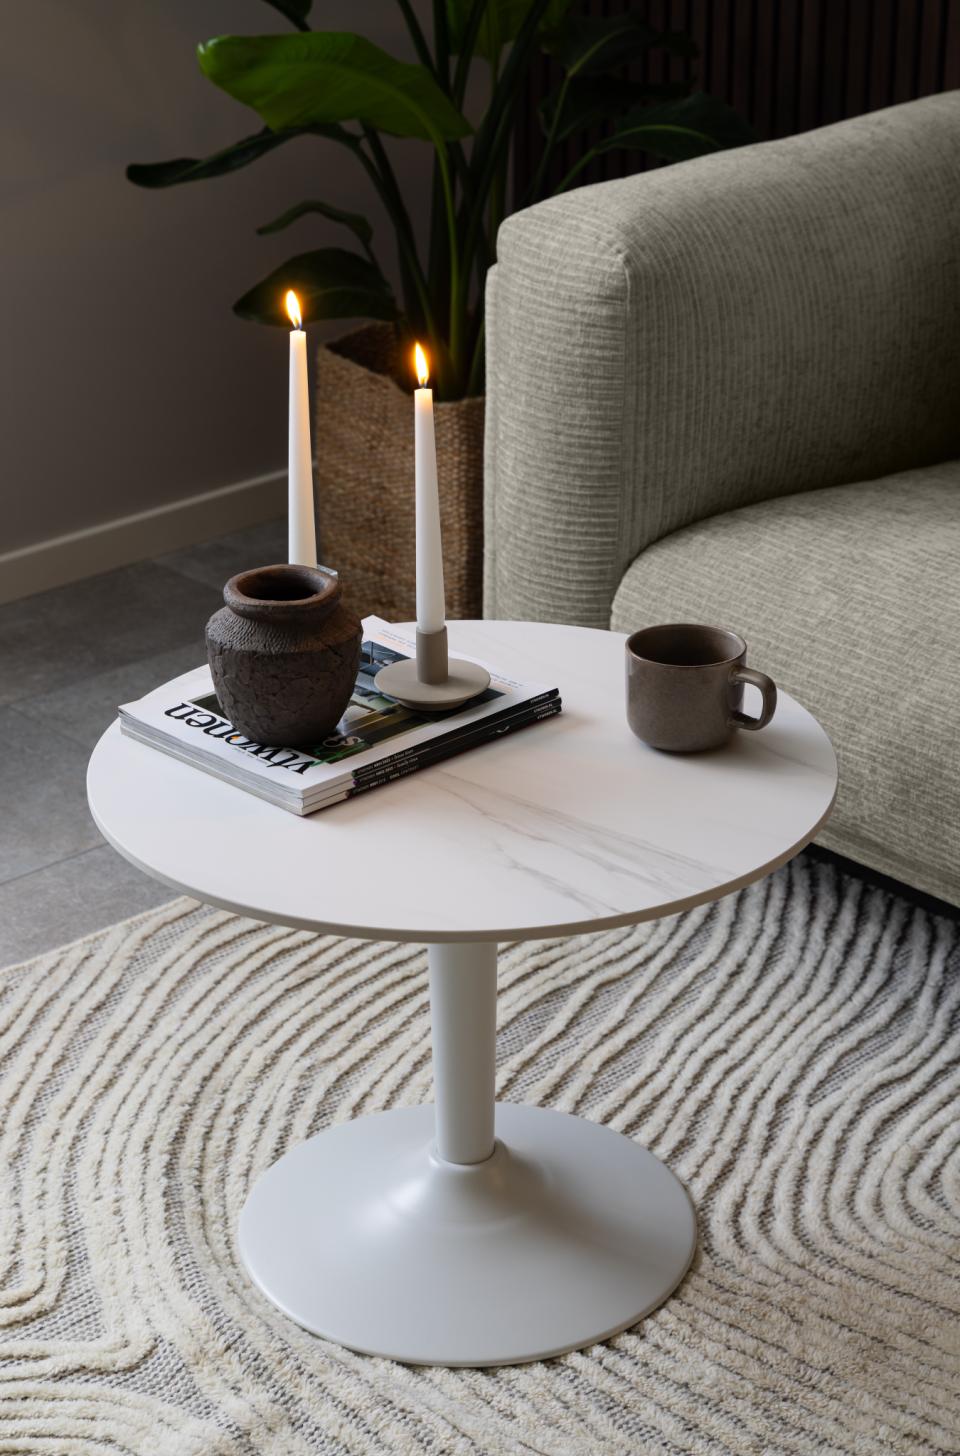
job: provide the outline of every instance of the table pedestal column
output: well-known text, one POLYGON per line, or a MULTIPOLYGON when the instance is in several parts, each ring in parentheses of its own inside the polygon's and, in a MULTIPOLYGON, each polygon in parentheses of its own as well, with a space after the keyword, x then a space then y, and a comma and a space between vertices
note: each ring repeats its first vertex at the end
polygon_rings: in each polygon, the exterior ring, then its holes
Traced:
POLYGON ((573 1115, 511 1103, 494 1104, 496 948, 493 944, 444 944, 429 947, 436 1105, 395 1109, 339 1124, 293 1148, 259 1178, 242 1210, 239 1232, 240 1257, 255 1283, 273 1303, 308 1330, 360 1351, 414 1363, 485 1366, 539 1359, 593 1343, 633 1324, 669 1296, 688 1268, 697 1241, 694 1213, 682 1185, 654 1155, 624 1136, 573 1115))
POLYGON ((434 1082, 436 1110, 436 1151, 444 1161, 462 1165, 480 1164, 494 1152, 494 1100, 497 974, 497 946, 491 943, 433 944, 428 950, 434 1082))

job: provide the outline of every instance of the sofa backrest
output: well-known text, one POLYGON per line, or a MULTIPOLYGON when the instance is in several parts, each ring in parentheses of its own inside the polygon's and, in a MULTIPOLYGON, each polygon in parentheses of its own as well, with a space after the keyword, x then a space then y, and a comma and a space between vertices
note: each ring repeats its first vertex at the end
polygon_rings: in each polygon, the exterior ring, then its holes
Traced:
POLYGON ((573 191, 509 218, 499 232, 497 265, 488 282, 486 474, 486 614, 609 624, 610 603, 626 567, 649 543, 694 520, 774 496, 876 476, 960 454, 960 91, 924 99, 778 142, 760 144, 573 191))

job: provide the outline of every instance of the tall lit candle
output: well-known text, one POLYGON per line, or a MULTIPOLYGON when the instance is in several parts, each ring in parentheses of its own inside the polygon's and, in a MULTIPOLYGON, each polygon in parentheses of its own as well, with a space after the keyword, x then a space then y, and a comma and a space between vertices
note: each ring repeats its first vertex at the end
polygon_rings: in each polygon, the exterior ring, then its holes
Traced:
POLYGON ((431 711, 456 708, 485 692, 491 680, 488 671, 476 662, 449 657, 445 615, 444 582, 432 391, 428 387, 428 363, 420 344, 415 345, 415 369, 420 386, 415 393, 416 608, 417 612, 416 659, 403 658, 382 667, 375 676, 376 690, 414 709, 431 711))
POLYGON ((288 558, 290 563, 316 567, 317 563, 313 476, 306 341, 298 299, 294 291, 288 291, 285 300, 287 312, 293 326, 290 335, 289 382, 288 479, 288 558))
POLYGON ((418 343, 415 348, 415 364, 419 387, 415 392, 415 491, 416 513, 416 605, 418 630, 422 633, 440 632, 445 626, 445 603, 432 389, 426 387, 429 376, 427 360, 422 348, 418 343))

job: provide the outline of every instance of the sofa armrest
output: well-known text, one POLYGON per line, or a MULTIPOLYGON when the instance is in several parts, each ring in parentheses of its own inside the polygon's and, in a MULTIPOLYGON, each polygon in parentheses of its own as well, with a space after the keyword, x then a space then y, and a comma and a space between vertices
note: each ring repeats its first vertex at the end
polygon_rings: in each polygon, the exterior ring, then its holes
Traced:
POLYGON ((691 521, 767 498, 881 475, 960 454, 956 344, 960 315, 960 253, 954 238, 960 189, 960 92, 935 96, 775 143, 761 144, 570 192, 507 219, 498 237, 498 266, 489 273, 487 300, 486 544, 485 613, 609 626, 611 601, 627 566, 647 545, 691 521))

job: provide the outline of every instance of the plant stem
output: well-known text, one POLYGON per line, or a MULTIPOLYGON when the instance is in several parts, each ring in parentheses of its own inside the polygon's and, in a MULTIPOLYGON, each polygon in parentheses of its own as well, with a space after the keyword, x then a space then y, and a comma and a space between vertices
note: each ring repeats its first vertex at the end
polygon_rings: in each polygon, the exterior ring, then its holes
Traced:
POLYGON ((476 200, 464 227, 463 264, 466 276, 472 267, 479 243, 483 245, 483 254, 488 264, 490 260, 490 244, 484 231, 484 199, 491 200, 498 167, 507 160, 511 129, 512 115, 510 109, 504 109, 501 113, 496 131, 489 147, 485 167, 475 182, 475 192, 476 200))
MULTIPOLYGON (((504 151, 502 158, 502 163, 495 168, 491 180, 489 202, 489 236, 495 240, 499 225, 499 215, 502 211, 505 194, 505 174, 508 163, 508 151, 504 151)), ((490 104, 492 104, 496 93, 500 72, 501 43, 499 31, 496 27, 494 13, 491 17, 491 25, 493 29, 493 45, 490 58, 491 84, 490 104)))
POLYGON ((481 315, 480 325, 473 353, 467 388, 467 395, 470 396, 481 393, 481 384, 484 373, 485 359, 485 325, 481 315))
POLYGON ((444 196, 438 155, 434 155, 432 169, 430 221, 430 237, 427 276, 432 298, 434 299, 438 326, 445 327, 448 321, 445 316, 448 309, 449 277, 449 234, 446 224, 444 196))
MULTIPOLYGON (((417 296, 426 326, 432 335, 435 331, 432 303, 423 270, 418 256, 411 222, 390 162, 380 137, 373 129, 364 127, 364 136, 370 148, 372 159, 358 143, 355 150, 394 224, 401 263, 417 296)), ((407 311, 411 312, 409 299, 405 299, 407 311)))
POLYGON ((285 11, 281 11, 294 28, 303 33, 307 33, 312 29, 307 21, 293 13, 285 11))
MULTIPOLYGON (((441 137, 434 137, 436 156, 431 224, 432 241, 437 243, 440 235, 437 219, 441 198, 446 218, 447 244, 445 260, 449 279, 449 309, 447 323, 447 355, 450 371, 442 370, 439 380, 440 393, 457 393, 461 364, 460 356, 459 277, 459 255, 453 182, 450 173, 451 149, 441 137)), ((450 95, 450 40, 445 0, 433 0, 435 72, 440 85, 450 95)), ((430 251, 441 257, 439 246, 430 251)), ((442 276, 438 281, 442 289, 442 276)))
POLYGON ((437 70, 425 36, 409 0, 397 0, 403 15, 416 52, 421 63, 429 70, 431 74, 439 79, 437 70))
POLYGON ((459 382, 463 361, 460 356, 462 323, 462 310, 460 276, 460 263, 455 204, 445 144, 439 137, 435 143, 445 205, 449 242, 450 296, 450 309, 448 347, 454 381, 459 382))
POLYGON ((433 0, 435 66, 435 73, 443 89, 449 94, 450 90, 450 49, 449 32, 446 9, 446 0, 433 0))
POLYGON ((382 267, 370 242, 364 238, 360 238, 360 244, 370 261, 384 277, 386 276, 382 267))
POLYGON ((539 25, 551 0, 533 0, 499 77, 495 75, 490 104, 476 135, 470 163, 471 176, 474 180, 472 200, 463 223, 464 242, 462 251, 463 277, 469 279, 479 244, 482 240, 485 260, 478 263, 478 279, 481 289, 489 259, 489 242, 484 236, 483 223, 489 206, 491 221, 496 221, 498 206, 502 211, 505 195, 505 180, 503 184, 503 195, 498 201, 492 197, 496 190, 496 179, 505 173, 509 163, 509 151, 513 114, 539 25))
POLYGON ((571 79, 571 73, 567 72, 562 81, 549 130, 546 138, 537 170, 524 198, 524 205, 527 206, 539 199, 540 193, 555 146, 557 134, 571 79))
POLYGON ((470 166, 476 176, 486 165, 488 151, 500 127, 501 115, 504 109, 513 110, 526 67, 529 51, 536 37, 539 25, 551 0, 532 0, 531 6, 510 51, 508 58, 496 83, 489 107, 476 135, 470 166))
POLYGON ((553 191, 551 195, 556 196, 565 191, 574 179, 599 153, 594 149, 589 149, 574 165, 553 191))
POLYGON ((488 4, 488 0, 473 0, 473 4, 465 27, 453 83, 453 98, 458 108, 462 109, 463 102, 480 27, 488 4))

